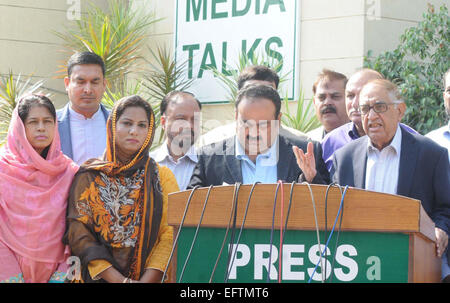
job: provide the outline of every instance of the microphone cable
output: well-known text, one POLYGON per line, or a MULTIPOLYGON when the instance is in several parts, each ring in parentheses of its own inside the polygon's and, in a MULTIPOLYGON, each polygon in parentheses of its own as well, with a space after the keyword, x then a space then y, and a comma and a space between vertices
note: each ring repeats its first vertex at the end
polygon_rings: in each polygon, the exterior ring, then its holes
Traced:
POLYGON ((230 227, 232 218, 233 216, 234 209, 237 203, 237 191, 239 190, 240 184, 241 183, 235 183, 235 187, 234 196, 232 204, 232 208, 231 210, 229 222, 226 231, 225 236, 223 240, 221 248, 215 264, 211 275, 209 281, 209 283, 212 283, 212 279, 214 278, 215 272, 220 258, 223 251, 223 250, 230 227))
POLYGON ((172 248, 169 259, 163 274, 161 281, 161 283, 163 283, 167 273, 167 271, 171 262, 173 255, 175 249, 177 245, 180 233, 181 233, 182 229, 184 223, 188 208, 189 208, 194 192, 201 186, 197 185, 192 189, 192 190, 189 197, 187 202, 185 208, 181 223, 180 222, 179 230, 177 234, 176 238, 172 247, 172 248))
POLYGON ((231 256, 233 252, 233 242, 234 242, 237 219, 237 207, 239 190, 241 185, 241 183, 237 183, 237 187, 236 194, 234 198, 234 203, 235 207, 234 208, 233 219, 233 223, 231 227, 231 233, 228 248, 227 267, 226 266, 224 281, 226 281, 229 274, 229 267, 231 259, 231 256), (231 246, 231 251, 230 249, 231 246))
POLYGON ((284 204, 284 189, 283 182, 284 181, 280 180, 278 182, 281 186, 281 198, 280 217, 280 230, 279 259, 278 279, 278 283, 281 283, 282 267, 282 258, 283 238, 284 233, 283 228, 283 224, 284 204))
MULTIPOLYGON (((334 223, 333 227, 329 236, 326 243, 324 251, 321 255, 323 256, 328 247, 329 242, 332 236, 336 226, 337 222, 338 219, 341 212, 342 208, 346 193, 348 189, 348 185, 346 185, 344 190, 343 195, 341 200, 339 209, 336 217, 334 223)), ((315 273, 320 262, 320 260, 316 265, 312 274, 308 282, 309 283, 310 283, 315 273)))
POLYGON ((256 184, 260 184, 260 182, 258 181, 254 183, 249 194, 243 219, 238 237, 235 246, 236 246, 236 250, 234 250, 233 256, 230 264, 225 282, 226 284, 228 281, 232 266, 234 265, 235 258, 237 253, 237 249, 239 244, 242 233, 245 223, 247 216, 248 210, 253 193, 256 186, 256 184))
MULTIPOLYGON (((341 200, 342 198, 342 194, 343 194, 341 186, 338 183, 334 182, 327 186, 327 188, 325 196, 325 203, 324 207, 325 217, 325 226, 324 231, 325 235, 325 239, 327 239, 328 235, 327 234, 327 213, 328 197, 329 189, 334 186, 336 186, 339 188, 341 195, 341 200)), ((325 251, 325 258, 326 260, 328 256, 328 252, 326 251, 325 251)), ((327 271, 327 263, 325 263, 325 274, 327 271)), ((326 278, 325 280, 327 280, 326 278)))
POLYGON ((271 264, 272 254, 273 234, 274 232, 274 227, 275 215, 276 207, 278 192, 280 185, 280 183, 277 183, 277 185, 274 200, 273 213, 271 230, 270 241, 269 256, 268 269, 268 273, 266 281, 266 283, 269 283, 270 281, 271 264))
POLYGON ((210 185, 208 190, 207 195, 204 202, 203 207, 199 221, 197 225, 196 229, 191 245, 190 249, 187 256, 183 267, 180 275, 178 283, 180 283, 184 274, 185 269, 190 258, 194 245, 196 241, 200 226, 203 219, 204 213, 209 199, 210 193, 213 187, 213 185, 210 185))
MULTIPOLYGON (((344 211, 345 201, 342 202, 342 207, 339 224, 338 230, 336 238, 336 242, 334 250, 335 254, 336 254, 339 240, 339 236, 341 231, 341 227, 343 218, 344 211)), ((330 282, 332 282, 333 275, 332 274, 334 267, 336 259, 336 255, 335 256, 333 259, 332 265, 331 268, 330 282)), ((339 188, 341 192, 341 198, 342 196, 342 190, 340 185, 337 185, 339 188)))
POLYGON ((287 226, 290 213, 292 203, 293 191, 294 185, 298 183, 295 181, 294 180, 291 184, 289 200, 288 209, 285 222, 283 234, 283 239, 284 237, 284 235, 287 229, 287 226))
MULTIPOLYGON (((321 247, 320 235, 318 222, 317 217, 316 206, 313 192, 311 187, 309 183, 307 182, 302 182, 301 184, 307 185, 307 186, 309 190, 312 202, 313 209, 315 222, 316 232, 317 241, 318 245, 319 252, 321 252, 321 247)), ((325 274, 323 270, 324 269, 323 264, 323 254, 321 253, 320 256, 320 262, 322 270, 322 283, 324 283, 325 278, 325 274)))

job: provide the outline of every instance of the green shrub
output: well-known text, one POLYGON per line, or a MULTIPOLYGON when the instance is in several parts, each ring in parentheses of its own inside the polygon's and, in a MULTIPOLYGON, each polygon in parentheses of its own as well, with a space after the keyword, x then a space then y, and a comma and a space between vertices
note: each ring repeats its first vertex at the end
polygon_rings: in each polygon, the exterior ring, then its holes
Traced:
POLYGON ((397 84, 407 105, 407 110, 403 122, 424 134, 443 125, 446 121, 446 117, 442 95, 442 79, 444 74, 450 66, 450 20, 447 7, 442 5, 437 13, 433 6, 429 5, 427 12, 423 14, 423 19, 417 25, 406 30, 400 38, 400 43, 395 50, 385 52, 376 57, 371 57, 372 51, 368 52, 364 65, 380 72, 388 79, 397 84))

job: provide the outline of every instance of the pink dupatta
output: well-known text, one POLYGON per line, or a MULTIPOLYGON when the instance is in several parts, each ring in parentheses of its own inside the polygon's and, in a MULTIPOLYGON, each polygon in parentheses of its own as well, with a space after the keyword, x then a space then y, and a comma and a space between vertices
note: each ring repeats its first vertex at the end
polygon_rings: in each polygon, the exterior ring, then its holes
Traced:
POLYGON ((17 106, 13 112, 5 145, 0 151, 0 240, 15 253, 27 259, 37 262, 42 262, 58 264, 65 261, 64 247, 62 240, 65 228, 67 198, 70 186, 78 167, 73 161, 62 153, 60 145, 60 140, 56 121, 55 135, 48 152, 47 159, 42 158, 34 149, 27 140, 24 125, 18 114, 17 106))

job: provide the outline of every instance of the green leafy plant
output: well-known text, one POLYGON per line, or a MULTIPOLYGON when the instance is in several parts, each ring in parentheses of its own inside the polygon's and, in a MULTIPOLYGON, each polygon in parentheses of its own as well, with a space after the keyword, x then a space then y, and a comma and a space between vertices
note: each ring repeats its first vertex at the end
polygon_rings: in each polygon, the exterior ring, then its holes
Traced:
MULTIPOLYGON (((32 83, 32 79, 31 76, 24 80, 23 81, 21 75, 14 76, 13 70, 9 70, 8 74, 0 76, 0 146, 4 144, 8 130, 9 125, 12 115, 13 111, 21 97, 28 94, 41 93, 39 90, 42 86, 44 82, 42 80, 32 83)), ((49 97, 49 94, 45 95, 49 97)))
POLYGON ((434 6, 429 5, 427 12, 423 14, 423 19, 417 25, 406 30, 400 37, 400 43, 395 50, 385 52, 373 58, 370 50, 363 64, 367 67, 372 68, 380 72, 388 79, 397 84, 407 105, 407 110, 403 122, 414 128, 423 134, 441 126, 445 123, 446 118, 442 96, 442 77, 449 67, 450 57, 450 18, 448 14, 448 8, 444 5, 436 12, 434 6))
MULTIPOLYGON (((220 81, 222 86, 226 89, 226 100, 230 102, 230 103, 234 103, 236 99, 238 91, 238 80, 239 76, 243 70, 247 67, 254 65, 263 65, 268 67, 278 72, 281 68, 283 63, 282 61, 277 61, 273 58, 266 55, 256 54, 252 53, 248 54, 244 53, 240 53, 238 59, 237 63, 231 69, 230 67, 220 70, 214 67, 209 67, 215 77, 220 81)), ((279 86, 287 80, 289 73, 280 75, 280 81, 279 86)), ((225 62, 225 66, 227 65, 225 62)))
POLYGON ((303 91, 301 90, 298 97, 296 101, 296 111, 292 114, 289 108, 289 101, 286 96, 283 101, 285 106, 285 111, 282 116, 282 124, 288 127, 293 128, 305 133, 318 127, 321 125, 315 114, 313 104, 313 100, 306 101, 304 95, 303 91))
MULTIPOLYGON (((148 97, 152 105, 154 112, 158 127, 161 115, 159 105, 165 95, 172 91, 177 90, 187 91, 193 82, 193 79, 189 80, 182 79, 187 67, 187 61, 177 64, 173 55, 169 48, 165 46, 157 46, 155 50, 148 48, 151 58, 150 60, 145 59, 147 66, 142 73, 142 90, 148 97)), ((151 149, 154 149, 160 145, 164 139, 164 131, 162 128, 158 128, 153 145, 151 149)))
POLYGON ((149 48, 148 49, 151 55, 151 60, 145 60, 149 67, 142 73, 143 80, 142 85, 153 98, 161 101, 165 95, 174 90, 187 90, 193 83, 194 79, 188 80, 182 79, 186 69, 187 61, 177 64, 169 48, 165 46, 157 46, 155 51, 149 48))
MULTIPOLYGON (((76 26, 65 31, 61 32, 53 32, 64 41, 64 45, 71 55, 74 50, 79 51, 92 51, 102 57, 105 63, 108 87, 113 91, 122 90, 123 78, 132 71, 139 69, 139 63, 142 59, 141 52, 142 47, 151 25, 158 21, 153 14, 149 14, 144 7, 133 9, 127 1, 119 0, 108 0, 108 10, 106 11, 92 3, 86 14, 81 15, 81 19, 76 21, 76 26)), ((66 69, 65 63, 61 67, 60 73, 65 73, 66 69)))
POLYGON ((125 79, 122 79, 123 83, 121 83, 121 87, 123 87, 123 89, 115 91, 115 92, 110 89, 111 88, 106 88, 105 92, 102 98, 102 103, 106 108, 111 109, 114 105, 115 102, 123 98, 124 97, 132 95, 139 95, 141 92, 141 86, 142 86, 141 82, 135 82, 134 85, 129 84, 125 79))

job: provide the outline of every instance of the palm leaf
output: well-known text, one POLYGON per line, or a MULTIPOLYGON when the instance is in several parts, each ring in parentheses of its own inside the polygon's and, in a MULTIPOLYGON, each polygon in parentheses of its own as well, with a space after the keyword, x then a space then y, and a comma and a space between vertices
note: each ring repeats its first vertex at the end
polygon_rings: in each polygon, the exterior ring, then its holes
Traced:
MULTIPOLYGON (((0 77, 0 146, 4 144, 8 130, 9 125, 12 114, 13 111, 21 97, 28 94, 37 93, 41 93, 39 90, 44 83, 42 80, 34 83, 31 82, 32 79, 30 75, 26 80, 21 80, 22 76, 20 74, 15 77, 13 71, 9 70, 8 74, 4 75, 0 77)), ((50 96, 48 93, 46 96, 50 96)))
POLYGON ((313 104, 313 100, 311 99, 308 101, 305 100, 303 90, 300 90, 299 96, 296 102, 297 107, 295 113, 291 114, 289 105, 289 101, 286 96, 283 101, 285 106, 285 111, 282 116, 282 124, 287 126, 298 130, 305 133, 320 126, 321 125, 315 114, 313 104))

